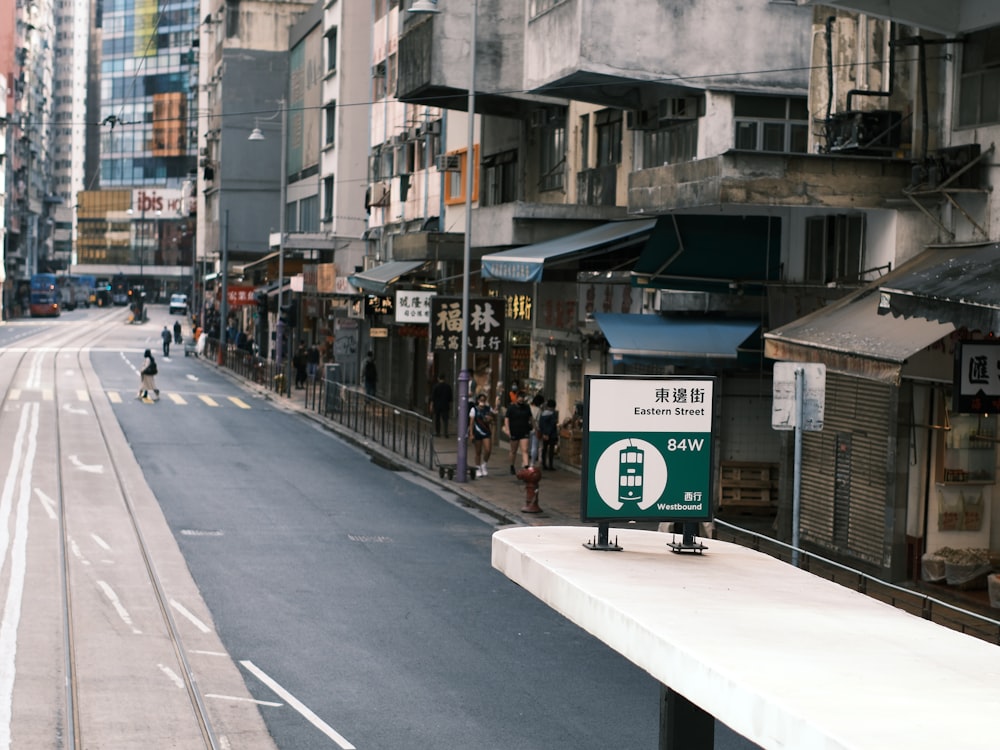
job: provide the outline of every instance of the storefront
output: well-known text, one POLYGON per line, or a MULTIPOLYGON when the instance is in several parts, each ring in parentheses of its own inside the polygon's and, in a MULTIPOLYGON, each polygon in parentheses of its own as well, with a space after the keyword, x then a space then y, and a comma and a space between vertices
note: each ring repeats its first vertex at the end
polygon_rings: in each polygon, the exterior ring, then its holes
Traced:
MULTIPOLYGON (((946 542, 964 546, 982 541, 974 536, 942 538, 937 532, 935 520, 950 491, 941 486, 940 453, 955 417, 942 408, 942 397, 951 391, 957 337, 954 324, 930 320, 878 315, 881 293, 876 283, 813 313, 765 334, 765 355, 771 359, 794 362, 824 362, 827 368, 824 426, 822 432, 803 433, 800 538, 804 544, 814 546, 850 564, 866 566, 893 581, 914 575, 915 561, 921 552, 946 542)), ((882 279, 889 284, 908 271, 906 265, 882 279)))

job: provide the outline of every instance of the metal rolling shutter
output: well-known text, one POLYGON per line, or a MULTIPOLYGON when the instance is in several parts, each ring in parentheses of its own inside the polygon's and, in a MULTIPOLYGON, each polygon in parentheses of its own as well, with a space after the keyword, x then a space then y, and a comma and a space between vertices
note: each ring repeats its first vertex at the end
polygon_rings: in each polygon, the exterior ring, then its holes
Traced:
POLYGON ((890 426, 896 421, 892 410, 895 387, 876 382, 827 371, 824 431, 803 433, 800 533, 801 539, 844 555, 859 558, 877 565, 883 564, 890 469, 890 426))

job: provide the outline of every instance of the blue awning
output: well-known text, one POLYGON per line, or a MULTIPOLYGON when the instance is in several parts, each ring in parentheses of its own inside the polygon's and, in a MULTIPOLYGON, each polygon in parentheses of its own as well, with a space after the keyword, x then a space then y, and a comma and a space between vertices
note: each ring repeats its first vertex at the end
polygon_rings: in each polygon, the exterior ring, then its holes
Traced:
POLYGON ((654 314, 626 314, 596 313, 594 317, 609 344, 609 352, 617 359, 735 360, 742 349, 759 350, 759 343, 750 344, 748 340, 755 336, 760 326, 759 321, 676 318, 669 318, 654 314))
POLYGON ((656 223, 656 219, 611 222, 560 238, 482 256, 481 263, 483 279, 495 279, 504 281, 535 282, 541 281, 544 267, 554 262, 575 260, 585 255, 605 253, 644 242, 648 239, 656 223))
POLYGON ((415 271, 428 261, 393 261, 384 263, 362 272, 350 276, 349 280, 352 285, 366 292, 377 294, 384 294, 394 282, 398 281, 400 277, 415 271))

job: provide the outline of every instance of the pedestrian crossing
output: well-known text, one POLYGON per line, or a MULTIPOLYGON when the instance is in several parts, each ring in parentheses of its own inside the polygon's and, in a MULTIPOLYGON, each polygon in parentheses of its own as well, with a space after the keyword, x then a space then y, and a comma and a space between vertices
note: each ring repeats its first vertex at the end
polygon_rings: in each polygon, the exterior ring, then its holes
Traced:
MULTIPOLYGON (((176 392, 161 392, 159 401, 179 406, 206 406, 214 408, 221 408, 232 406, 245 410, 253 408, 240 398, 235 396, 230 396, 217 399, 205 394, 184 394, 176 392)), ((110 390, 105 392, 112 404, 121 404, 131 400, 135 400, 135 395, 131 393, 124 394, 119 391, 110 390)), ((140 399, 143 403, 155 403, 151 397, 140 399)))
MULTIPOLYGON (((234 407, 249 411, 252 407, 238 396, 216 397, 205 394, 185 394, 176 392, 162 391, 161 400, 179 406, 202 405, 214 408, 234 407)), ((23 402, 38 401, 51 402, 55 400, 55 394, 52 388, 9 388, 6 395, 7 400, 11 402, 23 402)), ((134 391, 126 393, 116 390, 109 390, 105 392, 111 404, 121 404, 136 400, 134 391)), ((75 394, 77 402, 90 402, 90 396, 86 390, 76 389, 75 394)), ((140 399, 146 403, 155 403, 151 398, 140 399)), ((60 395, 61 399, 66 397, 60 395)))

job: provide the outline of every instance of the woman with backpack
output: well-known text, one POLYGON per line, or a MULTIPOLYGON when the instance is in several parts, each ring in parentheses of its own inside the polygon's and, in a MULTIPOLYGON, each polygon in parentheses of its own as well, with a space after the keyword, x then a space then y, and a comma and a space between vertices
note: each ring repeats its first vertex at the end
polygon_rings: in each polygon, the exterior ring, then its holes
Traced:
POLYGON ((159 401, 159 390, 156 388, 155 377, 158 372, 157 366, 150 349, 144 350, 144 362, 142 370, 140 371, 141 379, 140 390, 137 399, 145 399, 152 391, 153 397, 153 401, 159 401))

